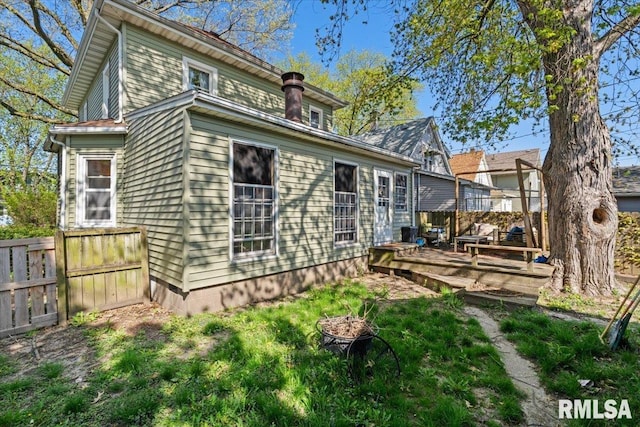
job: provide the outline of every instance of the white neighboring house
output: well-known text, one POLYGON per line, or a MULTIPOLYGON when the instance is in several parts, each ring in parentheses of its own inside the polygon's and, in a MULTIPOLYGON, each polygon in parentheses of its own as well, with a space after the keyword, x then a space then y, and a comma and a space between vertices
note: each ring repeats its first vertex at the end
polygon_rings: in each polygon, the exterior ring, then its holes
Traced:
POLYGON ((492 179, 490 174, 485 172, 488 168, 484 152, 481 150, 471 150, 470 152, 453 155, 450 160, 450 164, 454 175, 458 176, 460 183, 460 204, 459 209, 465 211, 487 211, 492 210, 490 195, 493 184, 492 179))

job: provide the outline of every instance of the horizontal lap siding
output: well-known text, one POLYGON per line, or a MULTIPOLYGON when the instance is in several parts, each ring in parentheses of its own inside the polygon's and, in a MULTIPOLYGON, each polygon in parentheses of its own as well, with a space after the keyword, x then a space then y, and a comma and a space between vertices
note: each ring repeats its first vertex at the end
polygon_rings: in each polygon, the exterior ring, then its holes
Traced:
MULTIPOLYGON (((126 71, 127 75, 125 93, 126 111, 132 111, 160 101, 183 91, 182 80, 182 55, 215 68, 218 72, 218 95, 239 104, 281 117, 284 117, 284 97, 280 84, 275 84, 188 49, 129 25, 126 28, 126 71)), ((325 123, 332 119, 331 107, 313 101, 313 105, 322 109, 325 123)), ((308 103, 304 104, 305 119, 308 124, 308 103)))
MULTIPOLYGON (((193 289, 327 263, 365 255, 373 239, 373 162, 328 148, 271 134, 261 134, 223 122, 193 114, 192 119, 189 177, 191 197, 189 205, 190 217, 189 248, 189 288, 193 289), (271 259, 230 262, 229 251, 229 139, 265 144, 278 147, 278 240, 279 256, 271 259), (333 243, 333 159, 359 164, 359 243, 337 249, 333 243)), ((411 171, 406 169, 400 171, 407 174, 411 171)))
POLYGON ((76 228, 76 195, 77 188, 76 184, 77 178, 77 158, 78 154, 107 154, 116 153, 116 166, 117 170, 116 183, 116 217, 117 225, 121 224, 123 216, 122 192, 124 164, 124 137, 120 135, 88 135, 84 136, 71 136, 68 143, 67 156, 67 175, 66 188, 67 194, 66 207, 66 228, 76 228))
POLYGON ((455 181, 442 179, 425 175, 418 175, 418 202, 417 211, 455 211, 455 181))
POLYGON ((129 133, 125 149, 126 161, 125 165, 126 179, 124 186, 124 222, 128 225, 141 225, 146 227, 148 232, 149 266, 151 275, 178 286, 182 283, 184 238, 183 233, 183 190, 182 186, 183 148, 183 113, 179 111, 164 111, 142 118, 129 121, 129 133))

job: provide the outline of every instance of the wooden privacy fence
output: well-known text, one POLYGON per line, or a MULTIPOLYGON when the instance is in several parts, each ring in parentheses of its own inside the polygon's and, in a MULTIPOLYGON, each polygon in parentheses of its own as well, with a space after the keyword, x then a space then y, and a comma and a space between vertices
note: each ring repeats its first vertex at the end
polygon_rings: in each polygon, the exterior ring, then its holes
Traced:
POLYGON ((56 324, 58 320, 56 297, 56 274, 54 248, 54 238, 40 238, 9 240, 0 240, 0 337, 26 332, 30 330, 56 324))
POLYGON ((67 304, 60 304, 61 318, 68 319, 80 311, 104 310, 147 301, 150 297, 147 243, 145 228, 127 228, 60 231, 56 233, 56 247, 57 273, 59 289, 59 299, 67 304))

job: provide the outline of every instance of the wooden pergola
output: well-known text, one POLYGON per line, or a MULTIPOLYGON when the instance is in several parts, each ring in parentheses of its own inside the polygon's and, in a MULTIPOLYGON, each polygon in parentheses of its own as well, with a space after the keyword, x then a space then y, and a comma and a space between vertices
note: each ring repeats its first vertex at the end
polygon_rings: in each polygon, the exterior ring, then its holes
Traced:
POLYGON ((469 175, 473 175, 481 173, 490 173, 511 172, 516 171, 518 181, 520 197, 522 205, 527 247, 535 248, 540 247, 543 251, 547 251, 546 232, 546 224, 544 218, 544 190, 543 173, 540 168, 522 159, 515 159, 516 167, 514 168, 467 171, 455 174, 455 224, 454 229, 456 237, 459 233, 459 200, 460 196, 459 183, 459 176, 469 175), (535 237, 529 214, 528 205, 524 183, 523 171, 529 171, 534 169, 538 172, 540 180, 540 188, 539 192, 541 217, 540 246, 538 246, 535 237))

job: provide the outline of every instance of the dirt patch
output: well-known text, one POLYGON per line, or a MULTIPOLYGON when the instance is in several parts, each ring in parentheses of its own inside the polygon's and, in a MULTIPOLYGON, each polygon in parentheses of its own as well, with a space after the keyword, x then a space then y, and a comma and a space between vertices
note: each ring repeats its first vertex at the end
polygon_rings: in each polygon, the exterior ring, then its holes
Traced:
MULTIPOLYGON (((12 336, 0 339, 0 352, 8 356, 17 366, 17 371, 9 379, 22 377, 29 374, 43 364, 52 363, 59 363, 63 365, 67 376, 82 388, 85 383, 86 379, 100 364, 82 328, 69 325, 51 327, 16 336, 12 336)), ((156 304, 139 304, 106 311, 99 314, 97 320, 89 323, 87 327, 104 327, 108 325, 115 329, 119 329, 132 336, 143 330, 152 339, 159 339, 162 325, 171 316, 170 312, 156 304)))

